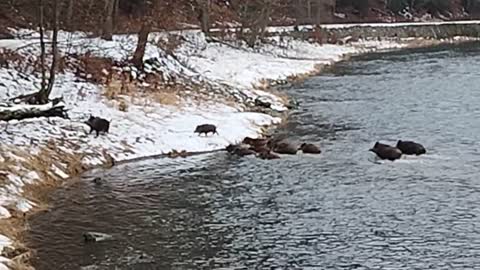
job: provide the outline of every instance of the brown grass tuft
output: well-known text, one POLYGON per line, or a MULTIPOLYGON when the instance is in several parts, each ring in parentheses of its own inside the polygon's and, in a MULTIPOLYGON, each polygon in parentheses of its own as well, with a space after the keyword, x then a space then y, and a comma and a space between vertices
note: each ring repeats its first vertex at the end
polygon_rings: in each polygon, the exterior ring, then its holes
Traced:
POLYGON ((127 102, 123 99, 121 99, 118 105, 118 109, 123 112, 127 112, 128 110, 128 106, 127 102))
POLYGON ((153 100, 161 104, 166 105, 175 106, 179 104, 179 98, 178 93, 174 90, 169 90, 165 91, 158 91, 152 92, 152 96, 153 100))
POLYGON ((77 76, 89 82, 97 83, 98 84, 102 84, 107 82, 112 71, 113 64, 113 60, 109 58, 94 56, 90 53, 86 53, 86 54, 78 57, 80 65, 77 70, 76 73, 77 76), (107 71, 107 73, 104 72, 107 71))
POLYGON ((18 52, 3 48, 4 49, 0 49, 0 67, 16 67, 18 66, 25 61, 25 57, 19 54, 18 52))
POLYGON ((103 167, 107 168, 110 168, 114 166, 115 165, 115 161, 113 157, 105 150, 102 150, 102 154, 106 162, 105 161, 105 166, 103 167))
POLYGON ((170 34, 164 39, 160 38, 154 45, 164 50, 168 54, 174 54, 175 50, 181 46, 183 42, 182 37, 179 35, 174 34, 170 34))
POLYGON ((10 238, 13 242, 11 247, 7 247, 3 250, 1 255, 12 260, 12 263, 8 265, 11 269, 18 270, 27 270, 34 269, 29 266, 29 259, 31 258, 32 252, 23 244, 24 240, 24 234, 27 229, 27 224, 25 218, 12 218, 0 220, 0 233, 10 238))

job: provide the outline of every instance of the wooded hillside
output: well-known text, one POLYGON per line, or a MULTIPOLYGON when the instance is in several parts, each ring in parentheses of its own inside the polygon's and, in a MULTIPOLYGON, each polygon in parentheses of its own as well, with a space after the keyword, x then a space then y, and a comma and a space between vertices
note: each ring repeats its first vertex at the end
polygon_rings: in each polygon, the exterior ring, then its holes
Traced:
MULTIPOLYGON (((47 18, 53 17, 53 4, 57 1, 60 8, 60 27, 69 30, 85 30, 100 34, 111 31, 116 32, 125 32, 138 31, 148 16, 149 26, 154 28, 165 29, 181 28, 193 25, 205 28, 231 25, 228 23, 240 23, 245 26, 256 24, 281 25, 299 23, 365 22, 408 21, 417 19, 428 14, 426 18, 456 19, 463 18, 476 18, 480 10, 480 0, 42 0, 45 5, 45 14, 47 18)), ((0 23, 4 26, 32 27, 38 24, 39 13, 38 8, 40 0, 2 0, 0 4, 0 23)), ((49 27, 48 22, 52 20, 46 19, 46 26, 49 27)))

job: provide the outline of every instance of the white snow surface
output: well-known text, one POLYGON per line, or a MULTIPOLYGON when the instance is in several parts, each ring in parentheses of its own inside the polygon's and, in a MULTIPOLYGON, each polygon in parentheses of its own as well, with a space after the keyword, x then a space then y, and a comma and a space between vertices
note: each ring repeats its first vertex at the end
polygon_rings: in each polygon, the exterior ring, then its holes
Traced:
MULTIPOLYGON (((480 24, 480 20, 460 20, 456 21, 432 21, 422 22, 424 21, 416 22, 401 22, 379 23, 356 23, 334 24, 324 24, 318 25, 322 28, 329 29, 336 29, 358 27, 396 27, 427 26, 450 25, 454 25, 461 24, 465 25, 472 24, 480 24)), ((275 27, 268 27, 267 31, 272 32, 293 31, 295 26, 277 26, 275 27)), ((299 28, 300 30, 305 29, 312 29, 316 26, 312 25, 300 25, 299 28)))
MULTIPOLYGON (((27 158, 17 153, 22 150, 32 156, 41 155, 43 150, 53 142, 61 153, 46 158, 56 161, 51 166, 51 174, 60 179, 68 178, 67 162, 64 158, 65 153, 75 155, 88 154, 82 161, 87 165, 101 165, 107 160, 101 152, 106 151, 117 161, 123 161, 166 153, 172 150, 195 152, 217 150, 241 140, 246 136, 256 137, 260 135, 263 126, 279 123, 280 119, 266 114, 243 111, 243 104, 228 104, 212 100, 200 104, 189 99, 183 100, 181 105, 162 105, 146 98, 123 97, 128 101, 128 112, 117 110, 118 102, 107 99, 103 94, 103 86, 79 80, 71 70, 57 75, 56 83, 51 97, 63 96, 71 120, 40 118, 9 122, 7 131, 0 131, 1 162, 10 161, 9 170, 0 168, 0 177, 6 175, 5 185, 0 187, 0 217, 10 217, 7 209, 26 212, 36 205, 23 197, 22 190, 24 185, 44 180, 45 172, 21 166, 27 158), (109 133, 98 137, 88 134, 88 127, 83 123, 91 114, 111 121, 109 133), (196 125, 207 123, 217 125, 219 135, 200 137, 193 133, 196 125)), ((278 81, 285 80, 290 76, 307 74, 318 71, 318 65, 327 65, 342 59, 347 55, 382 50, 401 48, 408 44, 389 41, 362 41, 347 45, 320 45, 286 38, 272 38, 272 43, 253 50, 244 46, 234 47, 218 43, 207 43, 204 36, 197 30, 175 32, 183 37, 184 44, 176 49, 174 57, 155 45, 161 39, 165 38, 165 33, 152 33, 146 51, 145 60, 156 57, 161 63, 161 71, 166 78, 181 76, 208 83, 229 88, 225 95, 241 94, 252 98, 261 97, 270 101, 280 111, 286 108, 280 98, 272 94, 252 87, 262 85, 264 80, 278 81)), ((120 60, 127 60, 134 50, 137 39, 135 35, 116 35, 112 41, 105 41, 98 38, 89 38, 87 34, 60 32, 59 37, 61 54, 89 54, 120 60)), ((39 76, 23 72, 11 67, 0 67, 0 110, 4 109, 10 98, 37 91, 40 84, 39 76)), ((0 40, 0 51, 4 49, 15 50, 25 57, 36 57, 39 53, 38 34, 30 30, 15 30, 16 40, 0 40)), ((0 236, 0 248, 11 243, 0 236)), ((6 127, 6 122, 0 122, 0 130, 6 127)))

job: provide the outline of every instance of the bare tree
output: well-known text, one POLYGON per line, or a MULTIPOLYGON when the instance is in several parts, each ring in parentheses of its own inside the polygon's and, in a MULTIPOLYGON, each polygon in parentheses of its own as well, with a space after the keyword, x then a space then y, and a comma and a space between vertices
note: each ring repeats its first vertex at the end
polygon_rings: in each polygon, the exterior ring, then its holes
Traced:
POLYGON ((336 0, 296 0, 294 6, 297 24, 304 23, 313 23, 318 24, 333 21, 333 15, 335 11, 336 4, 336 0))
POLYGON ((72 21, 74 5, 74 0, 68 0, 67 5, 65 16, 65 25, 66 29, 72 30, 72 21))
POLYGON ((236 0, 232 1, 232 5, 241 23, 241 27, 239 30, 239 38, 244 40, 249 47, 254 47, 257 41, 265 37, 265 31, 270 22, 271 16, 282 1, 278 0, 236 0))
POLYGON ((112 18, 113 29, 117 25, 118 21, 119 9, 119 0, 115 0, 112 18))
POLYGON ((143 5, 139 8, 142 14, 143 14, 142 21, 143 22, 138 34, 138 42, 134 53, 131 61, 138 69, 143 69, 143 60, 145 53, 146 48, 148 41, 148 37, 154 26, 159 27, 166 29, 176 24, 176 20, 172 20, 171 16, 168 16, 168 12, 171 7, 167 5, 161 5, 164 3, 163 0, 144 0, 143 5))
POLYGON ((115 2, 117 0, 106 0, 105 5, 106 15, 105 20, 103 26, 102 37, 103 39, 111 41, 112 40, 113 30, 113 18, 114 14, 115 2))
POLYGON ((39 91, 32 94, 23 95, 12 99, 17 100, 18 99, 24 101, 29 104, 45 104, 49 102, 49 98, 54 86, 56 69, 57 69, 58 55, 58 48, 57 44, 58 34, 58 27, 59 15, 58 0, 53 0, 53 7, 54 15, 52 19, 53 32, 52 35, 52 60, 51 65, 49 71, 49 77, 47 83, 46 68, 46 51, 44 37, 44 0, 38 0, 39 6, 39 23, 40 41, 41 53, 40 57, 41 73, 41 87, 39 91))
POLYGON ((41 53, 40 57, 41 71, 41 91, 46 88, 47 81, 46 80, 46 72, 45 57, 46 53, 44 37, 44 5, 43 0, 39 0, 39 23, 40 41, 41 53))
POLYGON ((151 24, 149 20, 148 19, 143 22, 140 30, 138 36, 138 42, 132 60, 131 60, 134 65, 139 69, 143 69, 143 58, 145 54, 146 46, 148 41, 148 37, 151 30, 151 24))
POLYGON ((56 71, 58 63, 58 27, 59 15, 58 0, 54 0, 54 13, 52 25, 53 25, 52 44, 52 62, 50 67, 50 71, 48 85, 46 89, 41 91, 40 96, 40 103, 44 104, 48 102, 49 98, 54 86, 55 80, 56 71))
POLYGON ((200 22, 201 26, 202 32, 208 35, 210 31, 210 3, 211 5, 210 0, 196 0, 199 15, 198 18, 200 22))

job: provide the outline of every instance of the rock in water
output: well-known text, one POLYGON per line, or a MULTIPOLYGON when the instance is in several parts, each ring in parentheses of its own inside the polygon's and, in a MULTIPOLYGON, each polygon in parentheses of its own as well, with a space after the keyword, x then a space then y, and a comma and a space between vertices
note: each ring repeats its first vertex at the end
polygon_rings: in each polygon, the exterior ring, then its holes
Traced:
POLYGON ((103 180, 102 179, 101 177, 95 177, 93 180, 94 183, 97 184, 101 184, 103 180))
POLYGON ((96 232, 85 232, 83 235, 85 243, 86 242, 99 242, 111 239, 114 237, 108 234, 96 232))

